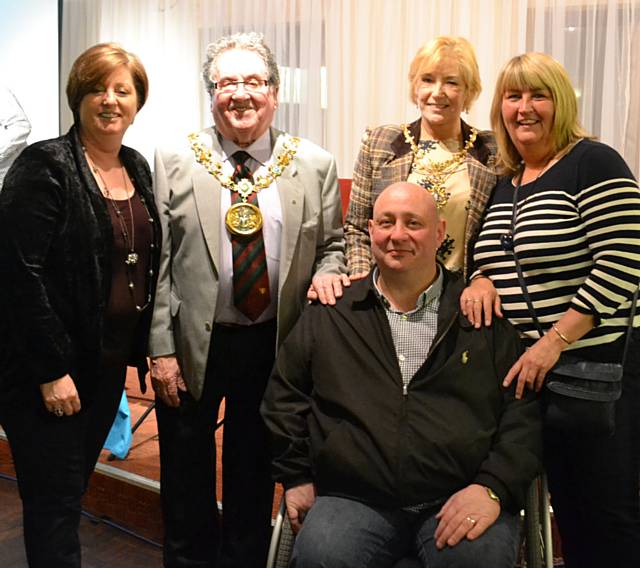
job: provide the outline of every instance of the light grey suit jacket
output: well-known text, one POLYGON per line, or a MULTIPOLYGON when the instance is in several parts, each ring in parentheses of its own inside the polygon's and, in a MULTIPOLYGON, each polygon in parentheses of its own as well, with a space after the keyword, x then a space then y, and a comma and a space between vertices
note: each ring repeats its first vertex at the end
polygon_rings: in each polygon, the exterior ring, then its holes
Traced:
MULTIPOLYGON (((220 192, 225 190, 197 161, 186 137, 183 145, 173 149, 157 149, 155 159, 154 186, 163 232, 163 241, 159 276, 150 336, 150 353, 152 357, 176 354, 189 392, 197 399, 201 397, 218 294, 220 238, 220 192)), ((328 152, 303 139, 293 160, 276 182, 282 207, 283 223, 281 243, 277 317, 279 345, 295 323, 306 303, 306 294, 313 273, 346 273, 340 197, 335 160, 328 152)), ((222 150, 213 128, 202 131, 200 137, 212 150, 212 160, 221 160, 222 150)), ((283 150, 284 133, 272 128, 271 137, 275 142, 273 154, 278 156, 283 150)))

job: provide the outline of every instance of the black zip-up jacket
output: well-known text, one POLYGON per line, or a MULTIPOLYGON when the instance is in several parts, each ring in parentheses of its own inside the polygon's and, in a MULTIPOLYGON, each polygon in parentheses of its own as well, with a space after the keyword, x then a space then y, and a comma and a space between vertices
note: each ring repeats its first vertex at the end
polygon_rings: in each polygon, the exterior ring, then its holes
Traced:
POLYGON ((262 414, 272 435, 274 478, 288 488, 312 481, 319 495, 340 496, 383 507, 396 508, 445 500, 454 493, 474 482, 489 487, 501 498, 502 506, 513 511, 523 507, 526 488, 541 468, 540 418, 537 400, 529 393, 522 401, 514 398, 514 385, 505 390, 500 384, 522 350, 515 328, 497 317, 490 328, 474 329, 457 308, 463 285, 462 278, 445 271, 436 335, 425 362, 410 381, 407 395, 403 394, 402 379, 386 314, 375 293, 371 277, 352 284, 335 306, 310 305, 281 347, 262 405, 262 414))

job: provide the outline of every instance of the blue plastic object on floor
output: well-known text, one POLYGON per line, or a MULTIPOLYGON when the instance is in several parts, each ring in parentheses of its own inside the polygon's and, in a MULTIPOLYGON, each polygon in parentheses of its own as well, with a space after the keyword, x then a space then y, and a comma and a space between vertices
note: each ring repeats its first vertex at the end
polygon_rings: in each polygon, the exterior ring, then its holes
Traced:
POLYGON ((118 459, 125 459, 131 447, 132 440, 132 436, 130 415, 130 411, 125 391, 123 392, 119 407, 113 424, 105 442, 104 447, 112 452, 118 459))

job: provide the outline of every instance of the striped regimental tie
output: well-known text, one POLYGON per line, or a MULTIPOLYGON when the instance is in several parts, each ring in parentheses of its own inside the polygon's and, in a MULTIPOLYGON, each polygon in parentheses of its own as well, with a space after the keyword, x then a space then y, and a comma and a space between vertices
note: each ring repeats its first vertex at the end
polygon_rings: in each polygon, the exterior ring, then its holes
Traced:
MULTIPOLYGON (((242 236, 232 234, 234 301, 236 308, 254 322, 270 304, 270 294, 268 273, 262 228, 252 235, 242 236)), ((231 158, 235 164, 233 179, 236 183, 243 178, 253 181, 252 174, 246 164, 250 156, 246 151, 236 151, 231 158)), ((256 192, 252 192, 246 201, 258 207, 258 198, 256 192)), ((242 201, 240 194, 236 191, 231 191, 232 205, 242 201)))

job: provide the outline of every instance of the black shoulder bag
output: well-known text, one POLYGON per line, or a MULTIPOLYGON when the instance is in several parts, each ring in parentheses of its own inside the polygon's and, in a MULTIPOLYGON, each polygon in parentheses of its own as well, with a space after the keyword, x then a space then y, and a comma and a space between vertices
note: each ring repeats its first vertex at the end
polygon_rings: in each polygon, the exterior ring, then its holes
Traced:
MULTIPOLYGON (((592 361, 562 352, 555 366, 547 374, 545 380, 546 389, 542 396, 544 422, 547 427, 563 432, 610 436, 615 432, 615 403, 621 396, 623 370, 628 351, 638 295, 638 288, 633 295, 622 358, 620 363, 608 363, 592 361)), ((520 184, 514 190, 511 235, 503 235, 509 240, 516 268, 519 283, 530 314, 540 336, 545 335, 535 312, 513 241, 515 232, 517 209, 517 195, 520 184)))

